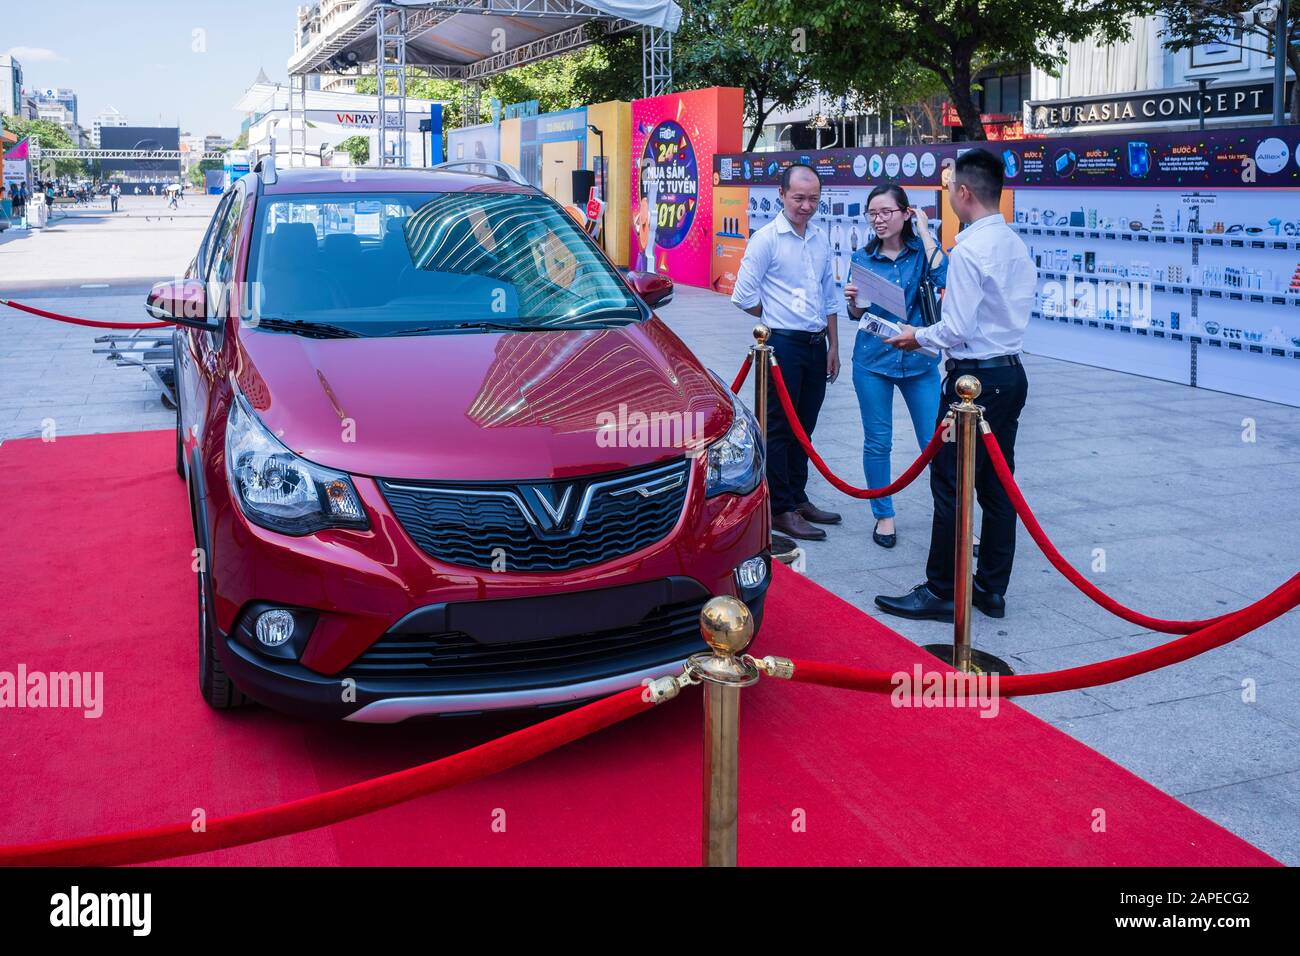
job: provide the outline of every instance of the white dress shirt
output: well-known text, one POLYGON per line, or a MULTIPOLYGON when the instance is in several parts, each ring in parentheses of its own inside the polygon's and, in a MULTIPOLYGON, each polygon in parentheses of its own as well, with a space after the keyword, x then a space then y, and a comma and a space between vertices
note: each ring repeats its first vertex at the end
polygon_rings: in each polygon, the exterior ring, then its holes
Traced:
POLYGON ((836 313, 838 298, 833 276, 830 246, 825 233, 810 222, 801 238, 783 213, 750 236, 730 301, 744 310, 762 304, 762 322, 770 328, 817 332, 827 328, 827 316, 836 313))
POLYGON ((1037 281, 1037 271, 1024 242, 1008 225, 1000 212, 976 220, 957 235, 957 243, 949 259, 941 322, 916 331, 916 340, 923 345, 944 350, 952 358, 986 358, 1019 353, 1034 301, 1037 281))

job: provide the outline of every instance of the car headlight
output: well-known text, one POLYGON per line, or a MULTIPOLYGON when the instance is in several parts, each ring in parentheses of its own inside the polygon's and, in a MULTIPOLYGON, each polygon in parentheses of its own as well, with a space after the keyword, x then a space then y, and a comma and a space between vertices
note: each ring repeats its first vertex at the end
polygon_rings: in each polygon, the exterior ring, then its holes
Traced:
POLYGON ((707 467, 706 498, 724 493, 747 494, 757 488, 763 477, 765 461, 763 443, 756 420, 748 408, 727 389, 733 408, 733 422, 726 434, 707 448, 707 467))
POLYGON ((254 524, 285 534, 302 535, 334 527, 367 529, 368 520, 349 476, 306 461, 288 450, 260 421, 241 395, 236 395, 229 412, 226 431, 226 467, 228 480, 243 513, 254 524))

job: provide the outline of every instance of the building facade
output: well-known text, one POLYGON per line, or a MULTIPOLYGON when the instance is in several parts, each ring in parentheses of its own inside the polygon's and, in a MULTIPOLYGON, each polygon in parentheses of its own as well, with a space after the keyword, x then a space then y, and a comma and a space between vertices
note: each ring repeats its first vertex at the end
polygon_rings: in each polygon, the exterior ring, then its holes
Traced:
MULTIPOLYGON (((294 36, 295 54, 308 46, 320 35, 329 33, 352 12, 358 0, 321 0, 315 4, 299 6, 297 10, 297 24, 294 36)), ((348 93, 355 92, 357 76, 353 75, 335 74, 320 74, 309 78, 311 88, 325 92, 348 93)))
MULTIPOLYGON (((1022 116, 1026 131, 1033 134, 1176 131, 1194 129, 1203 121, 1206 127, 1264 125, 1273 122, 1274 61, 1265 38, 1239 30, 1225 30, 1220 42, 1179 51, 1168 50, 1164 44, 1164 18, 1153 16, 1134 19, 1128 41, 1105 46, 1086 41, 1065 45, 1066 62, 1057 77, 1035 68, 1022 116)), ((1294 73, 1287 70, 1288 88, 1295 82, 1294 73)))
POLYGON ((107 110, 98 114, 92 123, 90 134, 91 145, 98 149, 101 145, 101 131, 105 128, 125 127, 129 124, 125 116, 110 105, 107 110))
POLYGON ((0 114, 11 115, 21 115, 23 111, 23 74, 21 64, 9 54, 0 54, 0 114))

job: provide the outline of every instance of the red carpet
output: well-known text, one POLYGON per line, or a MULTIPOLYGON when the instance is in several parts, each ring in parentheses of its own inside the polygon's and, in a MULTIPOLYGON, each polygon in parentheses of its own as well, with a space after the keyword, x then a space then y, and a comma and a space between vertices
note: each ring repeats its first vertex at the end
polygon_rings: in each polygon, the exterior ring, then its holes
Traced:
MULTIPOLYGON (((511 715, 382 726, 305 722, 256 708, 226 716, 208 710, 196 691, 195 588, 188 555, 192 546, 184 488, 172 469, 172 432, 158 432, 6 442, 0 449, 0 475, 10 503, 0 534, 0 671, 104 671, 104 712, 98 720, 70 710, 0 710, 0 844, 101 833, 190 819, 198 807, 210 818, 296 798, 452 753, 520 726, 531 718, 511 715)), ((740 861, 744 865, 1261 865, 1271 858, 1078 742, 1004 700, 996 719, 980 719, 976 710, 894 709, 885 697, 765 680, 744 693, 742 721, 740 861), (1096 809, 1105 810, 1106 832, 1092 831, 1096 809)), ((701 728, 698 690, 689 696, 499 776, 322 830, 196 857, 186 862, 233 864, 601 864, 694 865, 699 860, 701 728)), ((756 651, 898 670, 927 659, 914 645, 801 576, 779 569, 756 651)))

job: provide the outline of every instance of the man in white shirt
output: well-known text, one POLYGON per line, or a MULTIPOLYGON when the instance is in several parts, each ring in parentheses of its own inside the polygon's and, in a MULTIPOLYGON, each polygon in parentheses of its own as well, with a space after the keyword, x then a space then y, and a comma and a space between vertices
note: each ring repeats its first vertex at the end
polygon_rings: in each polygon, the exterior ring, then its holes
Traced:
MULTIPOLYGON (((909 351, 926 345, 946 352, 941 417, 956 400, 955 380, 962 375, 975 375, 982 387, 979 404, 1013 471, 1018 420, 1027 398, 1027 379, 1019 356, 1036 289, 1036 268, 1022 239, 1008 226, 1000 210, 1003 175, 1003 161, 984 149, 972 149, 959 156, 948 184, 949 202, 965 226, 949 261, 941 321, 927 328, 907 327, 888 343, 909 351)), ((953 615, 956 476, 956 443, 946 442, 930 467, 934 512, 926 581, 900 597, 876 596, 875 603, 886 612, 906 617, 951 621, 953 615)), ((972 603, 990 618, 1005 616, 1005 596, 1013 564, 1016 536, 1016 513, 981 446, 977 445, 975 491, 983 513, 972 603)))
MULTIPOLYGON (((839 297, 833 279, 831 250, 825 233, 809 221, 819 208, 821 178, 811 166, 796 163, 783 172, 779 193, 784 212, 751 235, 735 283, 732 302, 767 325, 772 333, 770 342, 802 427, 812 436, 828 383, 834 381, 840 369, 836 323, 839 297)), ((842 516, 816 507, 806 496, 809 459, 794 436, 773 386, 768 392, 766 466, 775 531, 804 540, 825 540, 826 532, 812 524, 838 524, 842 516)))

